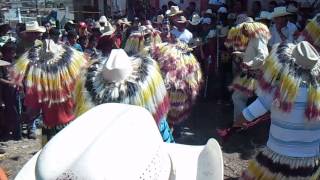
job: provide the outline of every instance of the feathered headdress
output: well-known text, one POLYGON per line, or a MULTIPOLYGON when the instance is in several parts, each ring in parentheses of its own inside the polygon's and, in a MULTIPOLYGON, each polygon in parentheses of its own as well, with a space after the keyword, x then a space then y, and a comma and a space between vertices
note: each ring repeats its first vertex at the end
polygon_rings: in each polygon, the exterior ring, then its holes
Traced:
POLYGON ((55 44, 52 40, 47 40, 43 46, 34 47, 32 48, 21 56, 14 65, 13 71, 13 80, 18 84, 24 83, 26 88, 26 95, 34 97, 39 103, 48 103, 49 105, 55 103, 60 103, 64 102, 71 97, 74 89, 75 81, 79 78, 81 70, 87 63, 85 56, 80 52, 69 47, 55 44))
POLYGON ((189 47, 185 44, 181 44, 160 44, 156 46, 151 50, 151 54, 158 62, 160 66, 161 72, 163 77, 170 96, 171 108, 169 112, 168 118, 171 123, 177 123, 182 121, 186 119, 191 111, 191 107, 195 101, 200 89, 202 82, 202 74, 200 66, 196 59, 190 51, 189 47))
POLYGON ((259 82, 259 90, 265 93, 271 93, 275 89, 274 96, 275 104, 278 108, 280 110, 284 112, 290 112, 295 101, 300 87, 302 86, 308 88, 308 95, 307 106, 305 110, 305 115, 308 120, 313 121, 320 121, 320 84, 319 80, 320 70, 320 65, 318 62, 311 70, 307 70, 296 64, 292 52, 296 45, 293 44, 284 43, 274 47, 270 55, 265 61, 263 69, 264 73, 259 82))
POLYGON ((144 26, 141 27, 139 31, 135 32, 132 33, 129 37, 124 48, 127 53, 133 55, 141 53, 143 53, 143 52, 147 46, 154 45, 158 44, 162 42, 160 35, 160 32, 152 28, 148 28, 144 26), (146 39, 147 37, 148 35, 150 38, 151 39, 146 39))
POLYGON ((317 14, 306 26, 302 33, 300 37, 300 41, 301 39, 310 42, 320 53, 320 14, 317 14))
POLYGON ((133 69, 132 73, 124 80, 120 82, 108 82, 103 77, 103 67, 107 59, 106 57, 100 57, 100 59, 89 67, 87 71, 87 75, 83 81, 79 81, 77 85, 76 96, 77 105, 76 110, 76 115, 80 115, 96 105, 113 102, 116 103, 122 103, 140 106, 145 108, 150 111, 158 124, 162 120, 166 119, 169 108, 169 97, 158 66, 156 62, 150 58, 146 58, 136 57, 131 61, 133 69))
POLYGON ((235 27, 231 28, 225 41, 225 45, 228 47, 232 47, 236 50, 243 51, 247 48, 249 41, 252 38, 260 38, 266 41, 267 43, 271 36, 270 32, 267 26, 262 23, 258 22, 245 22, 240 24, 235 27), (242 31, 246 31, 249 35, 244 35, 242 31))

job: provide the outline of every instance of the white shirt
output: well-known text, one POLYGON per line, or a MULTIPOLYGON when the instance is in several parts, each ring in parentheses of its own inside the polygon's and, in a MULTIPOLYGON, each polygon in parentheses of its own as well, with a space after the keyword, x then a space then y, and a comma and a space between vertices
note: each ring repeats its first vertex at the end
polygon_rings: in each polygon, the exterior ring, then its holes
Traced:
POLYGON ((251 69, 256 69, 260 68, 263 63, 263 62, 267 57, 269 53, 268 51, 267 42, 264 40, 260 38, 254 38, 249 41, 248 45, 244 54, 243 61, 246 65, 250 66, 251 69))
MULTIPOLYGON (((286 26, 281 29, 282 34, 286 37, 286 41, 285 42, 293 43, 294 41, 294 34, 297 30, 297 26, 290 22, 288 22, 286 26)), ((274 23, 271 28, 271 34, 272 36, 269 42, 269 46, 271 46, 271 47, 276 44, 279 43, 283 42, 276 28, 276 26, 274 23)))
POLYGON ((277 103, 273 99, 274 95, 270 94, 259 93, 258 91, 259 96, 256 101, 243 110, 243 115, 249 122, 269 111, 271 112, 271 123, 269 137, 267 144, 268 147, 274 151, 282 155, 293 157, 318 157, 320 154, 320 121, 313 122, 305 121, 305 109, 307 105, 308 95, 308 88, 300 88, 298 94, 294 103, 291 111, 287 113, 282 112, 277 109, 277 103))
POLYGON ((173 29, 171 32, 172 35, 179 40, 186 43, 189 43, 192 38, 193 38, 193 34, 188 30, 186 29, 182 32, 181 32, 177 29, 173 29))

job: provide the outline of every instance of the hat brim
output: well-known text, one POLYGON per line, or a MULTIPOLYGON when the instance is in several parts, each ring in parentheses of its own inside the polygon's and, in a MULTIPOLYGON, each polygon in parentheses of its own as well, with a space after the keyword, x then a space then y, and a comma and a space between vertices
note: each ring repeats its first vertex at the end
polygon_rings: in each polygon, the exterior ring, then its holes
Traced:
POLYGON ((26 30, 21 32, 22 33, 42 33, 46 32, 46 28, 44 27, 39 27, 35 29, 26 30))
POLYGON ((174 144, 164 143, 164 147, 168 153, 170 157, 172 162, 173 170, 175 173, 175 180, 196 179, 206 180, 215 179, 223 179, 224 175, 223 170, 223 161, 222 152, 220 147, 217 141, 211 138, 205 146, 194 146, 178 144, 174 144))
POLYGON ((281 17, 286 16, 291 14, 293 13, 287 12, 283 13, 275 14, 272 14, 272 18, 281 17))
POLYGON ((41 152, 41 150, 40 150, 27 162, 19 172, 15 178, 15 180, 36 180, 35 171, 37 161, 39 156, 41 152))
POLYGON ((189 20, 189 23, 192 25, 199 25, 201 22, 201 20, 194 22, 189 20))
POLYGON ((3 60, 0 60, 0 66, 8 66, 12 64, 8 62, 3 60))
POLYGON ((183 21, 177 20, 176 22, 180 24, 184 24, 188 22, 188 20, 183 21))
POLYGON ((113 33, 117 30, 114 29, 113 30, 105 32, 101 35, 101 37, 106 36, 111 36, 109 35, 115 34, 113 33))
POLYGON ((170 17, 181 14, 184 12, 180 10, 180 11, 173 13, 170 12, 168 15, 170 17))

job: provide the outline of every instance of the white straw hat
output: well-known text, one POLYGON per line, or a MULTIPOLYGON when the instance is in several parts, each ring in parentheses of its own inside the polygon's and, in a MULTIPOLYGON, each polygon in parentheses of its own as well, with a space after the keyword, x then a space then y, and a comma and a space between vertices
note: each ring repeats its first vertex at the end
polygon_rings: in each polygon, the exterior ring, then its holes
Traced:
POLYGON ((102 70, 103 77, 106 81, 113 82, 119 82, 126 79, 132 72, 133 68, 132 67, 131 60, 130 58, 123 49, 113 49, 110 54, 108 59, 102 70))
POLYGON ((105 24, 109 23, 106 17, 107 16, 101 16, 99 20, 99 23, 105 23, 105 24))
POLYGON ((103 28, 101 37, 104 36, 108 36, 112 35, 115 31, 115 29, 110 22, 107 22, 103 28))
POLYGON ((34 176, 38 179, 63 179, 68 178, 98 180, 102 179, 123 180, 153 179, 162 180, 185 180, 189 179, 200 180, 223 180, 223 166, 222 153, 219 145, 215 140, 210 139, 206 146, 194 146, 164 143, 158 130, 157 126, 150 113, 145 109, 140 107, 122 104, 115 104, 109 103, 97 106, 84 114, 78 118, 50 140, 40 153, 36 161, 35 158, 31 159, 17 176, 16 180, 34 180, 34 176))
POLYGON ((271 20, 271 13, 266 11, 261 11, 258 17, 255 18, 256 22, 258 20, 271 20))
POLYGON ((160 24, 162 23, 164 19, 164 15, 160 14, 162 15, 158 15, 153 22, 153 23, 160 24))
POLYGON ((304 69, 311 69, 319 62, 320 58, 320 57, 317 51, 310 43, 306 41, 301 41, 303 42, 298 43, 292 52, 292 55, 295 59, 295 63, 300 66, 304 69))
POLYGON ((38 22, 36 21, 29 21, 31 22, 27 22, 26 25, 26 30, 21 33, 33 32, 37 32, 42 33, 46 32, 46 28, 43 26, 39 26, 38 22))
POLYGON ((193 14, 191 22, 189 19, 189 23, 193 25, 197 25, 200 24, 200 23, 202 19, 198 14, 193 14))
POLYGON ((285 16, 290 14, 287 10, 287 8, 283 6, 282 7, 278 7, 274 8, 274 11, 272 13, 272 18, 280 17, 285 16))
POLYGON ((11 63, 8 62, 3 60, 0 60, 0 66, 9 66, 11 63))
POLYGON ((184 11, 180 10, 178 6, 171 6, 170 10, 166 13, 169 13, 166 15, 170 16, 174 16, 180 14, 184 13, 182 12, 184 11))

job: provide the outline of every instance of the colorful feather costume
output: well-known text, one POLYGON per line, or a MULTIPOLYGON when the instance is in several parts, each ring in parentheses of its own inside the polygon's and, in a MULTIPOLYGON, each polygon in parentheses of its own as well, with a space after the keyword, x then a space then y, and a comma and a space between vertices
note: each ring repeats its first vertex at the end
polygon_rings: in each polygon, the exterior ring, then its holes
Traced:
POLYGON ((301 35, 299 38, 300 40, 304 40, 309 42, 310 43, 320 52, 320 14, 317 14, 306 26, 301 35))
POLYGON ((57 104, 65 102, 72 97, 74 91, 75 81, 79 78, 80 74, 82 68, 86 65, 87 61, 83 55, 83 54, 67 46, 56 45, 58 54, 49 53, 41 46, 34 47, 22 55, 17 61, 14 66, 14 70, 13 77, 14 81, 18 84, 25 83, 26 93, 27 96, 31 96, 40 103, 46 103, 50 105, 53 104, 57 104))
POLYGON ((127 53, 131 55, 140 54, 145 54, 145 47, 150 45, 152 46, 158 44, 162 42, 160 35, 160 32, 156 30, 151 30, 147 31, 137 31, 132 33, 129 37, 127 41, 124 49, 127 53), (151 42, 147 42, 146 38, 148 34, 150 35, 150 38, 151 39, 147 40, 151 42))
POLYGON ((295 101, 300 86, 308 87, 308 101, 307 106, 305 110, 305 116, 307 120, 312 121, 320 121, 320 84, 319 80, 320 70, 320 63, 316 64, 314 68, 310 70, 305 70, 301 67, 295 64, 293 58, 291 54, 293 49, 296 46, 293 44, 284 43, 279 45, 273 49, 270 55, 266 60, 263 69, 264 71, 262 76, 259 81, 259 91, 266 93, 270 93, 275 90, 274 96, 275 104, 278 108, 280 110, 284 112, 290 112, 295 101), (303 77, 308 77, 307 80, 301 78, 303 77))
POLYGON ((270 31, 269 30, 267 26, 262 23, 256 22, 245 22, 233 27, 229 30, 228 35, 225 41, 225 46, 229 47, 227 48, 232 48, 237 51, 245 51, 249 42, 251 38, 260 38, 265 39, 268 41, 271 37, 270 31), (250 36, 246 36, 242 33, 245 29, 249 35, 250 36))
MULTIPOLYGON (((229 32, 228 36, 224 44, 228 47, 232 47, 234 50, 239 51, 245 51, 247 47, 250 40, 250 39, 255 38, 259 38, 264 39, 267 43, 271 36, 268 27, 261 23, 257 22, 244 22, 246 23, 242 23, 237 26, 232 28, 229 32), (249 36, 246 36, 242 33, 245 31, 247 32, 249 36)), ((256 80, 254 76, 256 73, 249 70, 246 70, 241 72, 240 76, 237 76, 234 80, 230 87, 234 90, 237 90, 245 94, 250 97, 251 96, 255 94, 256 86, 256 80)), ((250 67, 246 67, 249 68, 250 70, 250 67)))
POLYGON ((165 142, 174 142, 170 129, 166 120, 170 104, 168 94, 157 64, 155 61, 150 58, 135 57, 132 61, 133 73, 126 79, 121 82, 108 82, 103 79, 103 67, 107 59, 106 57, 100 57, 97 62, 93 63, 88 69, 87 74, 83 81, 79 81, 77 85, 76 96, 77 105, 75 114, 80 115, 96 105, 113 102, 118 103, 122 103, 141 106, 144 107, 151 112, 159 128, 165 142))
POLYGON ((171 124, 176 124, 181 122, 187 118, 191 112, 191 108, 195 101, 200 89, 202 82, 202 73, 198 62, 187 45, 182 43, 175 44, 160 44, 152 47, 151 52, 152 57, 157 60, 160 66, 161 72, 165 82, 170 98, 171 108, 169 112, 168 118, 171 124))

